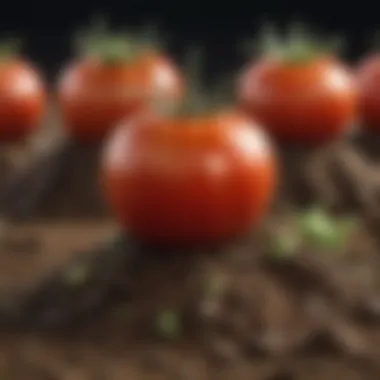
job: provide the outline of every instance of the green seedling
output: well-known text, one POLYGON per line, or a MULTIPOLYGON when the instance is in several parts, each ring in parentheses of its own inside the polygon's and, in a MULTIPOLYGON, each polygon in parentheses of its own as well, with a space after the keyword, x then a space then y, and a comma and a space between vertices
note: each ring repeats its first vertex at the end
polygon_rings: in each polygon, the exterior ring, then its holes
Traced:
POLYGON ((271 237, 269 252, 270 256, 277 259, 283 259, 288 258, 296 254, 301 246, 301 240, 299 235, 295 232, 291 232, 285 233, 283 232, 278 234, 271 237))
POLYGON ((314 209, 300 214, 298 220, 298 225, 302 236, 305 242, 317 248, 333 250, 341 249, 345 245, 356 226, 356 221, 353 219, 345 218, 334 218, 322 209, 318 208, 314 208, 314 209))
POLYGON ((83 285, 89 280, 90 276, 90 268, 83 264, 81 265, 77 265, 70 268, 69 269, 65 274, 65 278, 64 279, 66 284, 72 287, 78 287, 83 285))
POLYGON ((173 340, 179 337, 181 330, 181 326, 180 319, 178 314, 175 310, 171 309, 167 309, 162 311, 158 313, 155 324, 156 330, 157 335, 162 338, 166 340, 173 340))

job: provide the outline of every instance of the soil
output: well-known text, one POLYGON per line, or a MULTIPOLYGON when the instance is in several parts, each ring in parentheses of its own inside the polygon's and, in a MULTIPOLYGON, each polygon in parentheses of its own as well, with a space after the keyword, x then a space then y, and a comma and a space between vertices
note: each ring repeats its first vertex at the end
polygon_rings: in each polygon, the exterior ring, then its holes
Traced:
POLYGON ((283 178, 277 200, 262 229, 239 239, 216 246, 169 249, 147 246, 121 234, 108 214, 97 188, 97 164, 100 148, 74 145, 67 141, 52 149, 48 156, 4 184, 0 196, 0 207, 3 217, 0 233, 0 375, 7 379, 65 379, 71 380, 100 379, 176 379, 325 380, 341 378, 347 380, 380 379, 380 152, 380 139, 372 136, 360 136, 318 148, 279 147, 283 178), (344 246, 334 251, 305 245, 286 256, 274 254, 270 247, 274 237, 285 227, 290 234, 293 228, 290 222, 294 211, 316 204, 320 205, 337 215, 355 215, 357 226, 344 246), (25 188, 36 189, 30 197, 25 188))

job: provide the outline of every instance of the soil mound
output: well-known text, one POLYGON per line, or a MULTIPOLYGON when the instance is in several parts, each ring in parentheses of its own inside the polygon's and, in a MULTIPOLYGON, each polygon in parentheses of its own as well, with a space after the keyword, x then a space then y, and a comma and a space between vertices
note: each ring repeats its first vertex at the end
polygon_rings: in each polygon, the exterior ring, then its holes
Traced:
POLYGON ((265 380, 352 379, 378 379, 380 375, 380 265, 379 257, 380 237, 380 140, 372 137, 358 137, 349 141, 333 143, 317 149, 303 149, 288 146, 279 148, 282 171, 282 185, 272 212, 261 230, 239 240, 211 247, 196 247, 180 250, 145 246, 117 232, 111 223, 96 185, 100 147, 83 147, 66 143, 21 176, 13 180, 22 191, 11 191, 4 185, 0 200, 7 220, 0 258, 4 273, 0 287, 5 306, 0 309, 1 323, 7 332, 1 340, 5 373, 12 379, 22 379, 27 372, 29 378, 117 379, 121 378, 168 379, 256 379, 265 380), (317 205, 339 218, 349 215, 355 217, 355 227, 344 245, 335 250, 311 245, 295 246, 285 252, 274 249, 273 242, 285 232, 291 237, 295 228, 291 220, 296 213, 317 205), (55 175, 48 180, 35 173, 46 173, 48 166, 55 175), (37 189, 34 196, 29 197, 26 188, 37 189), (68 183, 75 184, 69 192, 68 183), (22 221, 28 215, 30 222, 22 221), (49 183, 49 188, 40 185, 49 183))

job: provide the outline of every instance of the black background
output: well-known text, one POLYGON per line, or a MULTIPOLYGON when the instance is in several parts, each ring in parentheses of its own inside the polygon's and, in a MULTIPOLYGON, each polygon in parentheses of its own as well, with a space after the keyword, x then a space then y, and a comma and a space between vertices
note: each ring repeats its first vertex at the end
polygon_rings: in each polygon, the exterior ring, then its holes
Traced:
POLYGON ((264 21, 273 21, 281 25, 297 20, 302 20, 318 30, 329 33, 340 33, 347 38, 346 58, 355 59, 364 54, 371 46, 374 31, 380 30, 380 13, 376 4, 367 2, 318 1, 310 2, 275 0, 256 1, 250 0, 202 1, 160 0, 98 1, 57 2, 45 0, 47 2, 7 2, 0 13, 0 25, 2 34, 16 33, 22 36, 25 41, 25 53, 39 65, 50 78, 54 78, 59 68, 72 54, 70 47, 70 37, 77 28, 88 23, 94 13, 103 12, 109 17, 115 27, 139 26, 143 23, 158 21, 164 33, 172 38, 169 46, 171 54, 177 57, 188 44, 199 41, 206 47, 208 68, 211 73, 229 70, 243 62, 244 58, 239 51, 238 47, 245 37, 253 37, 264 21))

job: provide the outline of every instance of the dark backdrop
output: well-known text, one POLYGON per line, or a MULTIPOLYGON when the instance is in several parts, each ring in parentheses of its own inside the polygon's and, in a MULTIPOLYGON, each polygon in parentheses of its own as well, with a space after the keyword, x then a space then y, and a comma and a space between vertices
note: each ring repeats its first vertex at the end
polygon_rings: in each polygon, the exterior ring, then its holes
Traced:
POLYGON ((110 16, 113 24, 137 26, 144 22, 157 20, 166 34, 172 36, 170 51, 175 55, 180 53, 183 47, 190 42, 201 42, 206 46, 208 66, 219 71, 229 69, 239 64, 243 60, 237 53, 236 47, 245 36, 253 35, 264 20, 271 20, 282 24, 295 19, 302 20, 321 30, 333 33, 338 32, 344 34, 348 41, 347 56, 354 59, 370 47, 370 37, 376 29, 380 30, 380 16, 375 2, 359 1, 348 2, 338 1, 306 1, 266 0, 262 1, 252 0, 201 1, 193 0, 135 0, 123 1, 119 0, 99 1, 67 1, 21 2, 8 0, 0 14, 0 24, 2 33, 19 33, 26 39, 25 52, 43 68, 50 78, 54 77, 59 67, 70 55, 70 36, 75 29, 89 21, 91 15, 98 12, 104 12, 110 16))

